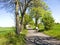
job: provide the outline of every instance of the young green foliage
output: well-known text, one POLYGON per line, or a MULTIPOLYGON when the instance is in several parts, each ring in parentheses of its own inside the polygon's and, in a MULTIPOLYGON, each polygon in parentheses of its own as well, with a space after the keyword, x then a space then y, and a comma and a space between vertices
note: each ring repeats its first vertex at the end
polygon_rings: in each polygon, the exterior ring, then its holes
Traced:
POLYGON ((54 23, 54 20, 50 12, 46 12, 44 16, 42 17, 42 21, 45 29, 47 30, 52 28, 54 23))
POLYGON ((34 20, 29 16, 31 15, 25 14, 24 17, 24 28, 26 28, 26 25, 34 22, 31 22, 34 20))

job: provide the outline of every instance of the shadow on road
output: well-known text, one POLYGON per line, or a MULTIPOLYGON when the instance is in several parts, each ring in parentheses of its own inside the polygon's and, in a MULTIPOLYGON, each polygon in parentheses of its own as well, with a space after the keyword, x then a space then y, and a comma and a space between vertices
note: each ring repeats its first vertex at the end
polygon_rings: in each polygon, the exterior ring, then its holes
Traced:
POLYGON ((60 43, 56 43, 58 42, 54 39, 50 37, 46 37, 36 36, 32 36, 30 37, 26 37, 26 41, 27 45, 60 45, 60 43), (55 41, 57 42, 54 42, 55 41))

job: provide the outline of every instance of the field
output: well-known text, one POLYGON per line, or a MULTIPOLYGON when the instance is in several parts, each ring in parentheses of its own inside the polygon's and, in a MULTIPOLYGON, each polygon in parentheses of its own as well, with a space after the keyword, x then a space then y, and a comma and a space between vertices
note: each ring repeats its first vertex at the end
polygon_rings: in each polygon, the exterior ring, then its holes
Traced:
POLYGON ((9 32, 15 30, 15 28, 13 27, 0 27, 0 34, 5 32, 9 32))
POLYGON ((23 45, 25 44, 24 40, 25 42, 24 38, 27 32, 27 30, 22 31, 22 32, 19 37, 16 35, 14 31, 16 29, 13 27, 0 27, 0 45, 6 45, 6 41, 7 43, 11 42, 11 45, 14 45, 14 42, 18 45, 20 44, 23 45), (19 41, 20 41, 20 42, 19 43, 19 41))
POLYGON ((57 39, 60 39, 60 24, 55 24, 53 27, 53 29, 46 31, 44 31, 44 33, 57 39))

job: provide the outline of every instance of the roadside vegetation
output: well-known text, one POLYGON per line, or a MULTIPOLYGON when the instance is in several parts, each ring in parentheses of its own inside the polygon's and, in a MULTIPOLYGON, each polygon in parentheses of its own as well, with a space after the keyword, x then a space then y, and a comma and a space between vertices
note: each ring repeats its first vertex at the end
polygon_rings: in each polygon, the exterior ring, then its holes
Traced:
POLYGON ((25 41, 25 35, 27 34, 27 30, 25 28, 24 31, 22 31, 20 35, 16 35, 15 30, 15 28, 13 27, 0 27, 0 45, 25 45, 26 44, 25 41))
POLYGON ((53 29, 46 31, 43 32, 48 35, 57 39, 60 39, 60 24, 55 24, 53 27, 53 29))
POLYGON ((43 33, 52 37, 60 40, 60 24, 58 23, 56 23, 54 24, 52 29, 47 29, 49 30, 44 29, 44 28, 43 24, 38 24, 39 30, 39 32, 43 32, 43 33))

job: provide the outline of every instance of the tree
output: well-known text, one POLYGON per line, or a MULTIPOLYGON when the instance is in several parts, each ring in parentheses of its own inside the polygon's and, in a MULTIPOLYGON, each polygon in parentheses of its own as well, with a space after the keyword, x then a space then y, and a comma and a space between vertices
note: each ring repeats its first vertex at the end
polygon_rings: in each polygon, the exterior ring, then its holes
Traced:
POLYGON ((16 34, 20 34, 20 28, 19 23, 20 25, 19 20, 19 12, 18 14, 19 8, 19 0, 8 0, 10 1, 6 0, 0 0, 0 2, 3 2, 1 3, 5 6, 2 7, 14 9, 12 8, 16 9, 15 10, 15 14, 16 20, 15 18, 16 22, 16 34), (4 3, 5 4, 3 4, 3 3, 4 3), (13 7, 12 6, 13 4, 13 7), (16 6, 14 6, 14 5, 15 5, 16 6))
POLYGON ((7 8, 10 7, 10 9, 14 9, 15 10, 16 22, 16 32, 18 35, 20 31, 19 26, 19 14, 18 14, 20 10, 21 17, 22 17, 21 21, 21 25, 20 26, 22 31, 22 27, 21 27, 23 24, 23 19, 25 12, 26 11, 29 4, 32 0, 0 0, 0 2, 5 3, 3 5, 5 6, 2 6, 7 8), (13 7, 12 8, 12 6, 13 6, 13 7))
POLYGON ((31 7, 31 8, 35 6, 35 7, 41 6, 43 8, 47 6, 43 6, 43 4, 41 2, 43 2, 42 0, 22 0, 20 1, 20 14, 21 14, 21 30, 23 30, 23 18, 24 18, 24 15, 27 9, 28 9, 28 7, 31 7), (42 6, 43 6, 43 7, 42 6))
POLYGON ((31 9, 31 13, 30 13, 33 19, 34 17, 35 19, 35 25, 37 28, 38 20, 41 16, 42 8, 38 7, 37 8, 35 7, 31 9))
POLYGON ((18 0, 15 0, 15 10, 16 22, 16 33, 19 34, 20 34, 20 26, 19 23, 20 25, 19 18, 19 13, 18 12, 19 8, 19 4, 18 0))
POLYGON ((45 13, 45 14, 42 18, 42 22, 44 26, 45 29, 47 30, 52 28, 54 24, 54 20, 51 14, 52 13, 48 11, 46 12, 45 13))
POLYGON ((21 19, 21 24, 20 22, 21 26, 20 24, 21 28, 19 29, 23 30, 23 24, 24 16, 26 11, 29 6, 29 5, 32 0, 21 0, 20 3, 21 1, 20 5, 20 9, 21 19))
POLYGON ((40 0, 35 0, 37 1, 33 0, 33 4, 32 2, 33 5, 31 9, 30 13, 33 18, 35 18, 35 26, 37 27, 38 22, 39 18, 43 16, 45 11, 49 10, 48 9, 48 7, 44 1, 40 0))

